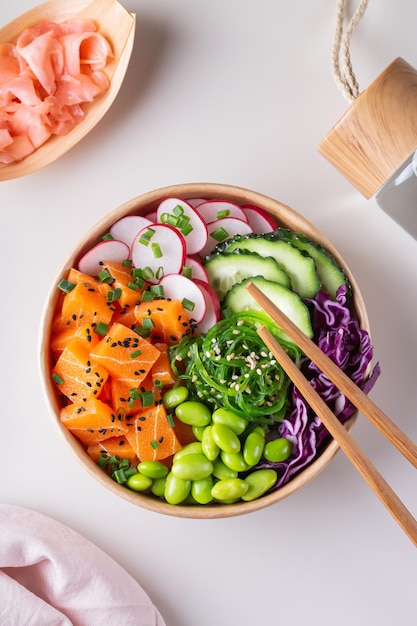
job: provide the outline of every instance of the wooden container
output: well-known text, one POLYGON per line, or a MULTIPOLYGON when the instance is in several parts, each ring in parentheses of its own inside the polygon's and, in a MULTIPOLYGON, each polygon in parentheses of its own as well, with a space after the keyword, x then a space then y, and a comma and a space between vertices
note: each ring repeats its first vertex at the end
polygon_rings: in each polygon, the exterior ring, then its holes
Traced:
MULTIPOLYGON (((354 277, 340 254, 321 232, 296 211, 276 200, 250 190, 221 184, 201 183, 191 183, 169 186, 146 193, 128 201, 108 214, 100 221, 83 237, 58 273, 46 302, 42 323, 40 338, 40 364, 43 389, 54 421, 58 429, 81 464, 101 485, 132 504, 155 512, 178 517, 202 519, 230 517, 252 512, 274 504, 287 497, 308 483, 326 467, 339 449, 338 444, 332 439, 320 455, 310 465, 283 487, 254 501, 223 505, 171 505, 154 497, 134 492, 116 483, 99 468, 87 454, 80 443, 61 423, 59 419, 60 406, 51 377, 51 367, 50 344, 52 321, 58 298, 57 283, 88 249, 94 245, 116 220, 126 215, 137 214, 144 214, 157 207, 162 200, 169 197, 177 197, 185 199, 198 197, 210 199, 221 198, 240 204, 251 204, 263 208, 276 218, 280 225, 303 233, 319 242, 334 256, 344 269, 353 287, 354 307, 362 328, 369 332, 369 324, 364 301, 354 277)), ((347 428, 351 427, 357 417, 355 413, 346 424, 347 428)))

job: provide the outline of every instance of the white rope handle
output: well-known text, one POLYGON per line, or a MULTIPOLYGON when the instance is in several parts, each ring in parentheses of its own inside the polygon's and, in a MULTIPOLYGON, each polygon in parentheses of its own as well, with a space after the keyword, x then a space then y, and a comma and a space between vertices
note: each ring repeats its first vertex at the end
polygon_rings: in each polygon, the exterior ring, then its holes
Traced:
POLYGON ((368 4, 368 0, 361 0, 359 5, 345 29, 346 0, 338 0, 336 30, 333 44, 332 59, 333 72, 337 86, 347 100, 352 101, 359 95, 359 87, 352 69, 349 46, 353 32, 361 20, 364 14, 368 4))

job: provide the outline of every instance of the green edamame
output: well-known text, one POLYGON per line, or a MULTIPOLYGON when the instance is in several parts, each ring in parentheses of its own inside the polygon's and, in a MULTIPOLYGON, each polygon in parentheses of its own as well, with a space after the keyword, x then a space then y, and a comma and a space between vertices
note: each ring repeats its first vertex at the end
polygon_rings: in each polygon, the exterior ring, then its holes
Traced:
POLYGON ((215 442, 212 435, 212 424, 205 427, 201 441, 203 454, 212 462, 218 456, 220 452, 220 448, 218 446, 215 442))
POLYGON ((192 442, 186 445, 180 450, 174 454, 173 459, 173 463, 174 463, 184 456, 192 454, 203 454, 202 443, 198 441, 196 442, 192 442))
POLYGON ((191 481, 178 478, 171 472, 166 476, 165 483, 164 496, 166 501, 170 504, 179 504, 185 500, 189 494, 191 489, 191 481))
POLYGON ((227 426, 233 430, 236 435, 241 435, 245 430, 248 424, 247 420, 239 416, 233 412, 227 409, 223 408, 219 408, 214 411, 212 415, 212 420, 214 424, 222 424, 227 426))
POLYGON ((249 465, 246 463, 242 452, 233 453, 221 451, 220 455, 223 462, 226 466, 232 470, 239 472, 243 472, 249 470, 249 465))
POLYGON ((152 479, 138 472, 134 474, 130 475, 126 482, 126 486, 130 489, 136 491, 144 491, 151 487, 152 483, 152 479))
POLYGON ((246 476, 245 481, 248 485, 248 489, 246 493, 241 496, 242 500, 247 501, 255 500, 264 494, 273 487, 277 480, 277 472, 272 469, 261 469, 253 472, 246 476))
POLYGON ((207 426, 192 426, 192 431, 194 436, 198 441, 202 441, 203 434, 206 427, 207 426))
POLYGON ((215 424, 215 422, 212 426, 211 434, 215 443, 217 444, 220 449, 226 452, 232 453, 236 453, 240 451, 241 447, 241 443, 238 437, 234 431, 228 426, 224 424, 215 424))
POLYGON ((185 480, 200 480, 206 478, 212 474, 213 466, 211 462, 202 454, 189 454, 181 457, 172 464, 172 474, 177 478, 185 480))
POLYGON ((213 466, 213 476, 218 479, 223 480, 221 479, 238 478, 238 472, 227 467, 219 456, 212 462, 213 466))
POLYGON ((290 456, 292 449, 292 444, 288 439, 284 438, 277 438, 279 439, 272 440, 265 444, 263 454, 266 459, 271 462, 281 462, 286 460, 290 456))
POLYGON ((174 408, 187 400, 189 393, 187 387, 183 386, 178 386, 172 388, 168 390, 162 395, 162 399, 164 407, 169 410, 174 408))
POLYGON ((212 497, 211 493, 214 483, 212 475, 207 477, 199 480, 194 480, 191 485, 191 493, 196 502, 200 504, 207 504, 212 501, 213 497, 212 497))
POLYGON ((151 487, 151 491, 155 496, 159 497, 163 497, 165 491, 166 477, 162 478, 160 478, 153 480, 151 487))
POLYGON ((217 482, 213 487, 211 492, 214 499, 221 501, 226 501, 235 500, 245 495, 249 488, 249 486, 244 480, 237 478, 233 478, 229 479, 224 479, 217 482))
POLYGON ((255 466, 261 459, 265 444, 265 435, 257 431, 252 431, 246 438, 243 447, 243 457, 248 466, 251 467, 255 466))
POLYGON ((179 420, 191 426, 207 426, 211 420, 211 413, 207 406, 199 402, 190 400, 180 403, 175 409, 175 413, 179 420))
POLYGON ((169 471, 168 467, 161 462, 157 461, 148 460, 139 463, 137 467, 138 472, 152 479, 162 478, 166 477, 169 471))

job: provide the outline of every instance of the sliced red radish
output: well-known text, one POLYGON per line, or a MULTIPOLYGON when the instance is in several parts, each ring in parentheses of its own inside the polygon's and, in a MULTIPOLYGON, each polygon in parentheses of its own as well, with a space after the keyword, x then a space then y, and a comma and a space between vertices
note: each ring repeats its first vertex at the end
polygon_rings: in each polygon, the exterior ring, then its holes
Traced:
POLYGON ((135 237, 131 252, 132 261, 135 268, 146 269, 146 277, 149 282, 156 283, 166 274, 181 273, 185 260, 185 244, 184 237, 174 228, 165 224, 152 224, 150 227, 146 227, 140 230, 135 237))
POLYGON ((204 317, 198 325, 197 329, 198 333, 205 333, 216 323, 221 319, 221 307, 219 299, 215 290, 211 286, 211 285, 202 280, 195 279, 195 284, 200 288, 204 295, 206 303, 206 312, 204 317))
POLYGON ((158 210, 154 209, 150 211, 146 213, 145 213, 144 217, 145 217, 149 220, 155 223, 157 222, 157 211, 158 210))
POLYGON ((206 199, 204 198, 190 198, 192 199, 187 199, 187 201, 191 206, 195 208, 206 201, 206 199))
POLYGON ((244 221, 248 221, 246 215, 242 209, 238 205, 228 201, 222 200, 209 200, 197 206, 198 212, 207 224, 208 224, 222 218, 229 217, 235 217, 244 221))
POLYGON ((157 210, 157 222, 171 225, 179 230, 184 237, 186 244, 186 249, 187 255, 197 254, 206 244, 208 235, 207 231, 207 227, 204 221, 194 208, 186 201, 175 198, 168 198, 160 203, 157 210))
POLYGON ((130 248, 126 243, 116 240, 106 240, 100 242, 83 255, 78 264, 79 271, 94 277, 98 275, 102 268, 104 262, 113 262, 122 263, 130 257, 130 248))
POLYGON ((187 257, 185 261, 185 267, 190 268, 191 272, 191 276, 187 276, 193 280, 198 279, 207 283, 209 282, 208 275, 203 265, 199 261, 192 257, 187 257))
POLYGON ((206 312, 206 301, 202 289, 193 281, 180 274, 166 274, 159 282, 163 289, 165 298, 169 298, 179 300, 187 311, 190 318, 197 324, 203 320, 206 312))
POLYGON ((143 228, 152 224, 152 221, 145 217, 136 215, 128 215, 117 220, 110 228, 110 233, 114 239, 125 242, 130 248, 136 234, 143 228))
POLYGON ((253 232, 259 234, 263 234, 277 229, 278 225, 275 219, 268 212, 261 208, 256 206, 250 205, 243 205, 242 209, 246 215, 248 222, 252 228, 253 232))
POLYGON ((252 233, 252 230, 250 226, 247 222, 234 217, 226 217, 213 222, 208 225, 208 230, 209 234, 207 244, 200 253, 200 257, 203 258, 214 250, 217 244, 235 235, 244 235, 252 233))

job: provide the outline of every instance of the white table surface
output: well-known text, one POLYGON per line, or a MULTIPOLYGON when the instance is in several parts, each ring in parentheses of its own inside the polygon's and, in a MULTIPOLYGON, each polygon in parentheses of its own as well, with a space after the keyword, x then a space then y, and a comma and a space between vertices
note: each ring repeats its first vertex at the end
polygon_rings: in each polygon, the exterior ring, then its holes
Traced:
MULTIPOLYGON (((55 275, 76 242, 103 215, 134 196, 171 183, 203 181, 236 184, 275 197, 305 215, 337 246, 356 276, 368 308, 376 357, 383 373, 371 395, 413 440, 417 440, 417 288, 417 242, 378 208, 374 200, 367 201, 317 153, 317 145, 348 106, 334 83, 330 63, 337 0, 285 2, 236 0, 200 2, 194 0, 124 1, 124 7, 137 14, 137 36, 131 61, 122 89, 108 114, 82 142, 54 164, 28 177, 0 183, 2 366, 2 436, 0 440, 1 501, 36 509, 74 528, 115 558, 145 588, 170 626, 257 626, 263 624, 363 626, 415 625, 417 562, 413 545, 341 452, 311 484, 277 505, 253 514, 222 520, 196 521, 156 515, 117 498, 82 469, 54 425, 41 390, 38 369, 38 334, 44 302, 55 275)), ((407 0, 373 0, 352 40, 352 64, 362 90, 398 55, 416 66, 415 30, 417 5, 407 0)), ((353 435, 416 517, 417 513, 416 472, 360 415, 353 435)), ((35 4, 30 0, 21 0, 1 5, 0 20, 3 25, 35 4)))

